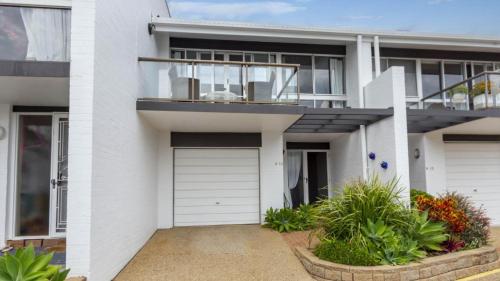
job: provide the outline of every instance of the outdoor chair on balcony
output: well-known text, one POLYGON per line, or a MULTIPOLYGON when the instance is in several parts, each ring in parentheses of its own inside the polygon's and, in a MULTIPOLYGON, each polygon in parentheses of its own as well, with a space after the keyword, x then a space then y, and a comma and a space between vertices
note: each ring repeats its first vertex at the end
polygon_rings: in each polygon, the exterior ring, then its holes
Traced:
POLYGON ((171 98, 175 100, 193 100, 193 92, 194 94, 194 100, 199 100, 200 94, 200 80, 195 78, 185 77, 179 77, 177 71, 177 67, 171 67, 168 73, 171 85, 171 98), (194 85, 194 91, 192 90, 194 85), (192 83, 194 79, 194 84, 192 83))
POLYGON ((274 84, 275 84, 276 76, 274 70, 270 75, 270 81, 252 81, 248 82, 248 97, 249 101, 264 102, 272 102, 272 96, 274 84))

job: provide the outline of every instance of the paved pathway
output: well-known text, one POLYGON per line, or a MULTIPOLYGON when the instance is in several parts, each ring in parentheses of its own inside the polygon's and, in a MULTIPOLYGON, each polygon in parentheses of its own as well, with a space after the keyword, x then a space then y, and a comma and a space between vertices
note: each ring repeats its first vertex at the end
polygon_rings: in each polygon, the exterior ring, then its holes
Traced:
POLYGON ((312 279, 284 241, 280 234, 256 225, 242 225, 235 226, 189 227, 158 231, 147 244, 117 277, 116 281, 136 280, 181 281, 222 281, 226 280, 237 281, 312 281, 312 279))

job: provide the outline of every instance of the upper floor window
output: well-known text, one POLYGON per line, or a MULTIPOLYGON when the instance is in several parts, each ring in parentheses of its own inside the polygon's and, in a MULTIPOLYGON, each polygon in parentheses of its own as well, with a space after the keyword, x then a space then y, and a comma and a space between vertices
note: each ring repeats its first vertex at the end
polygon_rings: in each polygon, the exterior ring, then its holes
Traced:
POLYGON ((422 70, 422 86, 423 96, 426 97, 435 93, 441 90, 442 83, 441 72, 441 62, 422 62, 421 68, 422 70))
MULTIPOLYGON (((192 59, 205 60, 228 61, 239 61, 265 63, 275 63, 280 62, 284 64, 300 64, 299 77, 300 93, 305 94, 330 95, 345 95, 344 59, 340 57, 334 57, 323 55, 311 55, 264 53, 215 51, 207 50, 195 50, 171 49, 171 58, 176 59, 192 59)), ((268 81, 273 70, 268 67, 253 67, 249 72, 249 79, 253 81, 268 81)), ((286 77, 290 77, 290 69, 283 69, 284 73, 275 73, 279 76, 281 74, 282 80, 286 77)), ((215 77, 222 77, 223 67, 215 67, 215 77)), ((296 90, 296 82, 293 81, 287 86, 290 91, 296 90)), ((236 70, 232 70, 234 78, 237 76, 236 70)), ((231 72, 231 68, 225 72, 231 72)))
POLYGON ((281 58, 282 63, 300 64, 299 77, 300 92, 307 94, 325 94, 344 95, 344 62, 342 58, 324 56, 298 55, 293 55, 283 54, 281 58))
POLYGON ((418 96, 417 85, 416 60, 394 59, 381 59, 381 71, 383 72, 393 66, 404 67, 405 77, 405 87, 407 97, 414 97, 418 96))
POLYGON ((69 61, 70 55, 70 10, 62 9, 37 8, 21 7, 0 6, 0 60, 24 60, 47 61, 69 61))

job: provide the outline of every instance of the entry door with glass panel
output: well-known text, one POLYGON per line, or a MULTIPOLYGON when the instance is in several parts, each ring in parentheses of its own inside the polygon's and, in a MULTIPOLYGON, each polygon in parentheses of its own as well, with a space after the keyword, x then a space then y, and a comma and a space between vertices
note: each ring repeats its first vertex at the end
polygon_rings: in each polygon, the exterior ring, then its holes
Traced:
POLYGON ((67 192, 68 176, 67 172, 68 164, 68 114, 48 114, 44 115, 34 114, 20 114, 18 120, 17 151, 17 165, 15 191, 15 198, 14 235, 18 237, 53 237, 64 236, 67 224, 67 192))
POLYGON ((287 200, 288 206, 295 208, 299 207, 302 204, 313 204, 318 201, 329 196, 329 180, 328 157, 328 151, 309 151, 289 150, 287 154, 288 183, 290 192, 287 200))

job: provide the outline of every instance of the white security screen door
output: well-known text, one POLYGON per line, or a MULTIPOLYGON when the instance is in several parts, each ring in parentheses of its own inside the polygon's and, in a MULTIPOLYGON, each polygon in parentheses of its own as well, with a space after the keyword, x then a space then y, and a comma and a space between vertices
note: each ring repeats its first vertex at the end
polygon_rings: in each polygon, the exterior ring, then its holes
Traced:
POLYGON ((68 133, 69 125, 68 116, 65 114, 55 114, 53 120, 53 157, 51 187, 52 187, 51 196, 52 205, 51 214, 52 236, 61 236, 66 232, 67 222, 67 204, 68 182, 68 133))

